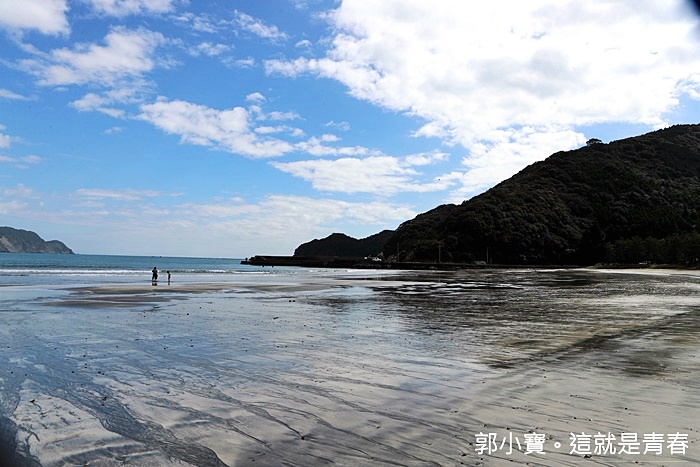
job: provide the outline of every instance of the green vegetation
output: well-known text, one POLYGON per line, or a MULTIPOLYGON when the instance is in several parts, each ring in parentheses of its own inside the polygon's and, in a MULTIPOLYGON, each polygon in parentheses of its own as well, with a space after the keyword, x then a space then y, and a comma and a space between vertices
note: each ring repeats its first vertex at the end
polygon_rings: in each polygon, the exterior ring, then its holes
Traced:
POLYGON ((363 239, 356 239, 340 233, 335 233, 323 239, 316 239, 301 245, 294 252, 294 257, 299 257, 303 256, 307 257, 328 256, 358 257, 375 256, 381 252, 384 245, 394 231, 386 230, 379 233, 363 239))
POLYGON ((592 264, 602 262, 634 263, 647 262, 694 265, 700 257, 700 231, 697 224, 700 207, 700 125, 681 125, 640 136, 605 144, 596 139, 589 140, 586 146, 573 151, 555 153, 546 160, 534 164, 484 193, 458 205, 443 205, 402 224, 387 241, 383 250, 385 257, 399 261, 460 262, 484 261, 505 264, 592 264))

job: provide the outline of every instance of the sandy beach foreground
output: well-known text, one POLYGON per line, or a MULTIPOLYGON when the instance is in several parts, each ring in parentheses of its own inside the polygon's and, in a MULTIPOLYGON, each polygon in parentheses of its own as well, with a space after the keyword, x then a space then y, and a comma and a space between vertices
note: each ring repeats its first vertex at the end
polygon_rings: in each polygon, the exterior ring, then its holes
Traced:
POLYGON ((593 462, 598 465, 692 465, 700 462, 700 277, 671 271, 653 275, 604 271, 518 271, 383 274, 355 273, 298 278, 269 276, 235 283, 107 286, 70 288, 2 287, 4 307, 0 314, 0 441, 5 465, 145 465, 482 465, 576 465, 593 462))

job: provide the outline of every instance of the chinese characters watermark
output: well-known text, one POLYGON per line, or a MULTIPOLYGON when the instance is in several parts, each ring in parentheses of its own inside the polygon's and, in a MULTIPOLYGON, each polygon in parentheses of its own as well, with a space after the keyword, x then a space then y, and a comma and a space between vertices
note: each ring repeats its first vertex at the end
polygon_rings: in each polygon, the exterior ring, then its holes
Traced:
MULTIPOLYGON (((666 434, 653 432, 643 434, 640 438, 639 433, 623 432, 616 435, 612 433, 575 433, 571 432, 569 438, 569 454, 587 457, 613 455, 640 455, 644 454, 659 455, 667 454, 674 455, 684 455, 688 447, 688 434, 679 432, 666 434)), ((489 454, 502 453, 509 456, 515 449, 527 455, 546 455, 547 436, 543 433, 523 433, 522 438, 510 432, 505 436, 500 436, 496 433, 487 433, 479 432, 475 437, 475 450, 477 454, 489 454)), ((551 444, 555 450, 568 449, 557 441, 551 444)))

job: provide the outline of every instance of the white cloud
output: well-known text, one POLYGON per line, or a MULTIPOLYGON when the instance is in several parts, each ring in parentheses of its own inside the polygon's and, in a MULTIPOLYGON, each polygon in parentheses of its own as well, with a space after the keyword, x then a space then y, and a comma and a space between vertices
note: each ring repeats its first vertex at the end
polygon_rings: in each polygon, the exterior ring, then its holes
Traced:
POLYGON ((196 56, 205 55, 211 57, 215 57, 230 51, 232 47, 225 44, 206 42, 203 42, 190 49, 190 55, 196 56))
POLYGON ((621 122, 663 127, 667 114, 678 106, 681 95, 700 97, 700 49, 697 33, 698 17, 688 11, 681 0, 663 0, 588 2, 547 0, 474 2, 443 0, 438 7, 422 0, 390 0, 379 2, 346 0, 330 16, 336 31, 326 58, 265 61, 266 72, 292 76, 309 73, 343 82, 353 96, 395 111, 404 112, 426 121, 415 136, 436 136, 468 149, 467 186, 487 186, 512 175, 515 171, 558 150, 576 147, 585 136, 577 129, 585 125, 621 122))
POLYGON ((5 28, 14 31, 35 30, 48 35, 67 34, 70 30, 66 14, 68 10, 67 0, 0 0, 0 28, 5 28))
POLYGON ((263 118, 276 121, 289 120, 293 120, 301 118, 297 113, 293 112, 284 112, 275 111, 265 114, 263 118))
POLYGON ((30 100, 29 98, 13 92, 9 90, 0 88, 0 98, 12 100, 30 100))
MULTIPOLYGON (((240 256, 251 256, 255 254, 291 254, 298 245, 312 238, 326 236, 337 230, 337 225, 343 224, 350 235, 357 231, 357 236, 371 235, 385 228, 394 228, 399 223, 416 215, 415 211, 403 205, 378 202, 351 202, 332 199, 314 199, 301 196, 271 195, 257 203, 248 203, 239 199, 215 203, 183 205, 167 219, 158 222, 161 229, 168 222, 176 223, 182 235, 189 236, 192 244, 207 245, 230 245, 238 249, 240 256)), ((199 253, 213 256, 222 254, 219 250, 199 253)))
POLYGON ((463 159, 462 165, 467 169, 463 172, 453 172, 440 178, 458 182, 459 188, 450 193, 448 202, 459 203, 471 196, 488 188, 503 179, 503 174, 514 174, 534 161, 542 159, 542 154, 549 155, 566 148, 583 146, 586 139, 579 133, 565 129, 550 128, 546 131, 527 127, 523 129, 502 131, 497 134, 491 134, 489 143, 481 142, 475 143, 469 156, 463 159))
POLYGON ((262 139, 251 130, 249 112, 244 108, 240 107, 224 110, 219 110, 183 101, 174 101, 160 100, 152 104, 142 105, 140 119, 150 122, 168 133, 180 135, 182 142, 212 147, 234 153, 250 157, 270 157, 282 155, 292 150, 292 145, 284 141, 270 138, 262 139))
POLYGON ((7 188, 3 190, 3 196, 7 197, 18 198, 23 198, 27 199, 36 197, 34 190, 20 183, 13 188, 7 188))
POLYGON ((251 102, 262 102, 266 100, 264 96, 261 93, 257 92, 253 92, 255 93, 248 94, 246 97, 246 101, 251 102))
POLYGON ((106 254, 181 255, 184 250, 188 255, 208 257, 243 257, 255 254, 291 254, 298 245, 312 238, 323 237, 342 228, 348 234, 360 238, 397 225, 417 213, 404 204, 380 202, 352 202, 327 198, 315 199, 309 197, 277 194, 252 202, 237 198, 199 203, 186 203, 165 208, 158 205, 159 200, 148 192, 136 190, 84 190, 76 196, 61 200, 59 207, 41 209, 23 204, 22 199, 0 199, 0 213, 21 214, 24 219, 39 219, 43 222, 69 223, 74 231, 67 240, 84 252, 100 252, 106 254), (100 201, 122 201, 111 208, 100 201), (95 221, 102 227, 99 236, 94 235, 95 221))
POLYGON ((43 160, 44 159, 39 156, 35 155, 29 155, 21 158, 22 161, 29 164, 37 164, 42 162, 43 160))
POLYGON ((122 118, 126 115, 126 111, 121 108, 114 107, 115 105, 126 104, 133 104, 141 102, 139 85, 131 86, 117 87, 106 91, 101 94, 89 93, 78 99, 70 103, 70 106, 81 112, 90 111, 97 111, 115 118, 122 118))
POLYGON ((124 16, 133 14, 156 13, 167 13, 174 9, 174 0, 82 0, 89 4, 99 13, 115 16, 124 16))
POLYGON ((294 129, 284 125, 280 126, 259 126, 254 129, 255 133, 260 134, 270 134, 288 132, 290 133, 294 131, 294 129))
POLYGON ((109 135, 118 134, 122 133, 125 129, 124 127, 116 126, 114 127, 112 127, 104 131, 105 134, 109 135))
POLYGON ((373 156, 362 158, 355 158, 347 157, 334 160, 325 159, 290 162, 272 162, 271 165, 280 170, 310 182, 315 189, 328 192, 357 193, 372 193, 386 195, 394 194, 400 192, 423 192, 443 190, 450 186, 451 180, 436 180, 426 183, 421 183, 416 180, 421 176, 412 166, 424 165, 443 159, 437 156, 432 158, 432 162, 428 162, 428 156, 410 156, 403 159, 389 156, 373 156))
POLYGON ((76 85, 92 83, 108 86, 112 86, 125 79, 139 79, 143 74, 152 71, 156 65, 153 57, 157 47, 165 42, 163 35, 143 29, 129 30, 122 28, 115 28, 107 34, 104 41, 106 45, 80 44, 72 50, 63 48, 54 50, 46 61, 35 59, 26 60, 22 62, 23 67, 37 76, 40 84, 56 86, 65 85, 76 85))
MULTIPOLYGON (((11 137, 7 135, 0 133, 0 148, 6 148, 10 146, 11 144, 11 137)), ((2 125, 1 127, 0 125, 0 130, 3 129, 2 125)))
POLYGON ((429 152, 410 155, 405 158, 406 164, 414 166, 419 166, 430 165, 439 162, 445 161, 449 159, 449 154, 437 151, 432 151, 434 152, 429 152))
POLYGON ((219 21, 207 15, 196 15, 190 12, 185 12, 172 17, 173 20, 179 23, 183 23, 187 25, 197 32, 214 33, 220 29, 219 21))
POLYGON ((334 128, 338 129, 342 131, 349 131, 351 128, 350 123, 346 121, 336 122, 332 120, 325 124, 326 127, 334 128))
POLYGON ((136 190, 132 189, 118 190, 96 189, 78 189, 76 192, 77 197, 92 200, 109 200, 130 202, 135 201, 139 201, 148 198, 163 196, 161 192, 150 190, 136 190))
POLYGON ((7 201, 9 202, 0 201, 0 214, 6 215, 10 214, 19 213, 25 210, 27 205, 24 203, 17 201, 7 201))
POLYGON ((314 137, 310 137, 307 141, 296 143, 295 148, 300 151, 316 156, 357 156, 377 153, 377 151, 372 151, 367 148, 361 146, 341 147, 330 146, 323 143, 329 143, 334 142, 338 139, 332 141, 328 139, 314 137))
POLYGON ((262 21, 237 10, 234 12, 235 16, 235 23, 243 30, 256 35, 262 38, 270 40, 274 42, 280 41, 286 39, 287 35, 279 30, 276 25, 270 26, 263 23, 262 21))
POLYGON ((255 66, 256 62, 254 58, 250 57, 248 57, 248 58, 236 60, 232 62, 232 66, 234 66, 240 68, 252 68, 255 66))
POLYGON ((115 118, 120 118, 124 116, 125 112, 124 110, 111 107, 107 105, 113 102, 113 101, 107 97, 98 95, 93 93, 88 93, 80 99, 73 102, 70 105, 79 111, 97 111, 106 114, 115 118))
MULTIPOLYGON (((298 138, 304 135, 303 130, 283 125, 264 125, 253 127, 253 121, 278 121, 291 120, 300 118, 297 113, 272 111, 266 114, 259 105, 252 105, 247 109, 242 107, 220 110, 184 101, 161 99, 154 103, 140 106, 141 112, 138 118, 151 123, 166 132, 180 136, 181 142, 209 147, 253 158, 278 157, 293 151, 303 152, 317 156, 353 156, 377 153, 361 146, 347 147, 329 145, 340 140, 334 135, 323 135, 319 138, 312 137, 305 141, 291 143, 282 139, 268 136, 274 134, 287 133, 289 137, 298 138)), ((258 93, 252 93, 246 100, 253 102, 263 101, 264 97, 258 93)))

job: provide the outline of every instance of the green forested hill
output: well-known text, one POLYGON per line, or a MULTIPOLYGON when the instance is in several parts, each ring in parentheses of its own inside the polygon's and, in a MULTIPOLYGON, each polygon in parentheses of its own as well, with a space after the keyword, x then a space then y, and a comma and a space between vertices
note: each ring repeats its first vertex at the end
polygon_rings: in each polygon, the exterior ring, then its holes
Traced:
POLYGON ((375 256, 381 252, 384 245, 393 232, 393 231, 386 230, 379 233, 363 239, 356 239, 340 233, 335 233, 323 239, 316 239, 301 245, 294 252, 294 257, 305 256, 337 256, 356 257, 375 256))
POLYGON ((682 264, 696 263, 700 254, 700 235, 697 228, 698 212, 700 208, 700 125, 679 125, 667 129, 606 144, 591 141, 587 146, 576 150, 556 153, 545 160, 534 164, 484 193, 458 205, 443 205, 402 224, 385 244, 384 256, 402 261, 438 261, 466 262, 477 261, 511 264, 591 264, 604 261, 628 263, 646 261, 682 264))

